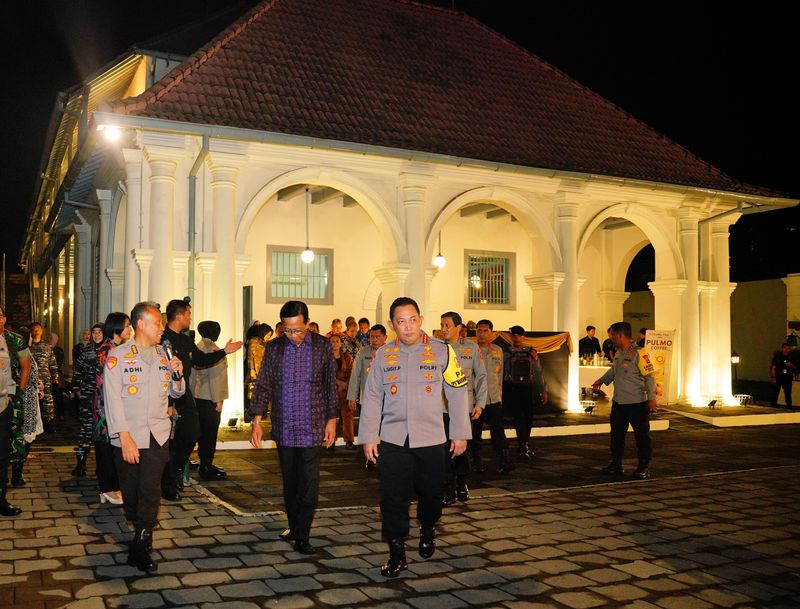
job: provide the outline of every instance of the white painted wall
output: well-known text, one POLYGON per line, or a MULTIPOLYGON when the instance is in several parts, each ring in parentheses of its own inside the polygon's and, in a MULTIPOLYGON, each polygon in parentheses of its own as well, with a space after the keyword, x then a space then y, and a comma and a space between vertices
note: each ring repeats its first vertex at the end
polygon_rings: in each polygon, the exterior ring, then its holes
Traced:
POLYGON ((741 356, 737 370, 738 379, 769 381, 769 370, 772 357, 786 339, 786 285, 779 279, 738 283, 731 299, 731 347, 741 356))
POLYGON ((530 309, 532 305, 532 293, 525 283, 524 276, 531 273, 534 255, 534 242, 518 222, 512 222, 509 215, 489 220, 482 214, 464 217, 456 214, 447 223, 442 231, 442 253, 447 260, 446 266, 437 272, 431 283, 431 302, 428 309, 431 317, 425 325, 427 330, 438 329, 440 314, 451 310, 459 312, 465 320, 491 319, 496 328, 505 329, 518 324, 532 330, 540 329, 531 327, 530 309), (466 281, 464 260, 465 250, 483 250, 516 253, 515 279, 516 285, 516 310, 466 308, 464 302, 466 281))
MULTIPOLYGON (((309 303, 311 320, 318 322, 322 331, 327 331, 333 318, 344 318, 349 315, 369 318, 374 324, 375 308, 364 308, 365 295, 374 277, 374 268, 381 265, 381 244, 374 224, 360 206, 343 207, 340 200, 333 200, 320 205, 312 205, 310 213, 310 244, 312 248, 329 248, 334 250, 334 306, 309 303)), ((265 280, 267 269, 267 244, 301 246, 305 244, 305 213, 303 195, 289 201, 278 201, 275 196, 261 210, 256 217, 246 241, 245 253, 251 257, 251 262, 243 276, 243 285, 253 285, 253 316, 273 326, 279 319, 280 304, 266 304, 267 288, 265 280)))

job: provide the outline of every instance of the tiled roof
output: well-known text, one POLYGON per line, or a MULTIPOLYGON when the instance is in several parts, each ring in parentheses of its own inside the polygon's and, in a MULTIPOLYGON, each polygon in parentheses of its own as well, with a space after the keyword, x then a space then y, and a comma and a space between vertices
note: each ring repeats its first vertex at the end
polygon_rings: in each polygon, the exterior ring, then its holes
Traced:
POLYGON ((256 6, 142 95, 114 104, 115 112, 177 121, 251 129, 397 148, 533 167, 589 173, 770 196, 777 194, 737 181, 660 134, 542 60, 465 14, 400 0, 272 0, 256 6))

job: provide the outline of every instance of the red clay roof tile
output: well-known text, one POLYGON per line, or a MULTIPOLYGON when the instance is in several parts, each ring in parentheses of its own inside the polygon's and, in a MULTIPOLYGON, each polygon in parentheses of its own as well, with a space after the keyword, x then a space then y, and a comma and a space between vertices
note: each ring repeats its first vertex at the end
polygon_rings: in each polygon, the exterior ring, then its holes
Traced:
POLYGON ((260 3, 141 96, 115 103, 115 112, 193 123, 228 126, 397 148, 541 168, 581 172, 770 196, 776 193, 739 182, 694 155, 519 46, 462 13, 398 0, 274 0, 260 3))

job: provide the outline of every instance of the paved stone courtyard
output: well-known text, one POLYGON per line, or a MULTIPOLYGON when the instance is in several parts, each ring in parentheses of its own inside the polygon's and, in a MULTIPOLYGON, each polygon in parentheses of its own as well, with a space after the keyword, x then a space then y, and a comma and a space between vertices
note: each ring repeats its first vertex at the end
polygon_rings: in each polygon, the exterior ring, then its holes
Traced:
POLYGON ((145 577, 124 564, 129 530, 119 507, 98 504, 94 479, 72 479, 73 456, 63 452, 37 452, 27 471, 29 486, 11 491, 12 500, 26 511, 18 518, 0 520, 0 607, 14 609, 160 607, 239 609, 278 607, 371 607, 446 608, 451 607, 564 608, 615 607, 684 609, 800 606, 800 483, 800 425, 720 429, 675 419, 670 430, 655 434, 654 478, 647 481, 603 480, 597 471, 607 457, 605 436, 575 436, 537 440, 537 460, 504 480, 488 473, 477 477, 472 500, 447 509, 439 530, 439 546, 433 558, 423 562, 416 553, 416 528, 407 544, 410 570, 397 580, 384 580, 376 567, 386 559, 376 504, 377 482, 355 453, 338 449, 323 460, 323 501, 311 535, 321 551, 311 559, 294 552, 276 537, 285 524, 284 515, 262 504, 259 516, 242 504, 234 512, 219 503, 215 494, 252 501, 260 479, 266 497, 278 494, 274 451, 230 451, 220 455, 235 481, 188 488, 181 503, 162 506, 162 527, 154 535, 159 574, 145 577))

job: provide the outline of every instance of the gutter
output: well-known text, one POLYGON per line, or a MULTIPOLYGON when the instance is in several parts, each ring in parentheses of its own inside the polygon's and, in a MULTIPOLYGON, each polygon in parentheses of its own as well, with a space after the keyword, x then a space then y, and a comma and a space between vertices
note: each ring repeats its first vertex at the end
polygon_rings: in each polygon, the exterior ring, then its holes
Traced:
POLYGON ((195 271, 196 247, 196 206, 197 174, 207 158, 209 151, 209 135, 203 132, 202 137, 202 146, 189 172, 188 179, 188 194, 189 198, 188 203, 188 243, 190 254, 188 280, 188 295, 190 298, 190 302, 194 302, 195 290, 195 271))
POLYGON ((629 178, 622 178, 572 171, 546 169, 457 157, 435 153, 418 152, 396 148, 351 142, 233 127, 215 126, 120 114, 96 110, 93 116, 97 124, 110 124, 134 128, 186 134, 203 135, 228 139, 249 141, 315 149, 335 150, 364 155, 368 154, 417 162, 424 162, 461 167, 474 167, 496 172, 502 171, 516 174, 580 180, 618 186, 627 186, 649 190, 667 191, 682 194, 697 192, 705 195, 744 198, 751 203, 776 207, 791 207, 799 204, 800 200, 771 196, 743 194, 739 192, 692 186, 687 186, 629 178))

